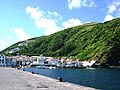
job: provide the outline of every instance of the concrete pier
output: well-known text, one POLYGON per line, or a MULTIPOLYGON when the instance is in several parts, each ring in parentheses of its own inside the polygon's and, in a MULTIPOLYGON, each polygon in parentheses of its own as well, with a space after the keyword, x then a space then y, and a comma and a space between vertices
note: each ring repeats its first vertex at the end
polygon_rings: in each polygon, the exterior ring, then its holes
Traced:
POLYGON ((0 67, 0 90, 96 90, 93 88, 87 87, 78 85, 65 82, 59 82, 55 79, 54 79, 47 77, 35 74, 33 74, 29 72, 24 71, 11 68, 4 67, 0 67))

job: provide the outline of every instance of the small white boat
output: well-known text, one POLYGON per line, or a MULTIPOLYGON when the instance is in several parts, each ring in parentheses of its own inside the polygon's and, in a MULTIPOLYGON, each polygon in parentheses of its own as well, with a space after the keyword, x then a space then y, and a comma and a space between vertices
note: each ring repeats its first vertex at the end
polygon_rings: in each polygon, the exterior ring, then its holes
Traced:
POLYGON ((56 67, 54 66, 45 66, 41 65, 43 66, 37 66, 34 68, 41 69, 56 69, 56 67))
POLYGON ((49 69, 49 67, 43 66, 37 66, 34 68, 41 69, 49 69))
POLYGON ((49 69, 56 69, 56 67, 54 67, 50 66, 49 69))
POLYGON ((95 68, 87 67, 86 69, 97 69, 95 68))

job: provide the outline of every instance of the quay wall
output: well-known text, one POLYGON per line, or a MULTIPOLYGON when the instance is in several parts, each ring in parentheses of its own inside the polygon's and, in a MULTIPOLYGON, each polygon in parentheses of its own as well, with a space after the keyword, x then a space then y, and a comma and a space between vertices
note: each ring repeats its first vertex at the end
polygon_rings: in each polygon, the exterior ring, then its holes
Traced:
POLYGON ((0 90, 95 90, 94 88, 88 87, 83 86, 70 83, 66 82, 59 82, 58 80, 54 79, 44 76, 36 74, 35 74, 28 72, 12 68, 4 67, 0 67, 0 90))

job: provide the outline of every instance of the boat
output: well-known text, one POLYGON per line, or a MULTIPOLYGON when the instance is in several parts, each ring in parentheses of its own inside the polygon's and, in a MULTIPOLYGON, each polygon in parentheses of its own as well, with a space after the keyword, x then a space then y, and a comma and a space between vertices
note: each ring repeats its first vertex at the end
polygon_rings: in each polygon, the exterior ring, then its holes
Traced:
POLYGON ((35 68, 40 69, 56 69, 56 66, 52 65, 38 65, 40 66, 35 66, 35 68))
POLYGON ((85 68, 88 69, 95 69, 97 68, 87 67, 85 68))

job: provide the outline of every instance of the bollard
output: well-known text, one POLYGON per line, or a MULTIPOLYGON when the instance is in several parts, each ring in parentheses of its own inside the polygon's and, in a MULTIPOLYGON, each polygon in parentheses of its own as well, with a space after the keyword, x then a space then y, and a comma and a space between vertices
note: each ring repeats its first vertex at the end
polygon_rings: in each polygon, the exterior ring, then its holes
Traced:
POLYGON ((63 79, 60 77, 59 77, 57 79, 59 82, 63 82, 63 79))
POLYGON ((36 74, 33 72, 32 70, 32 74, 36 74))

